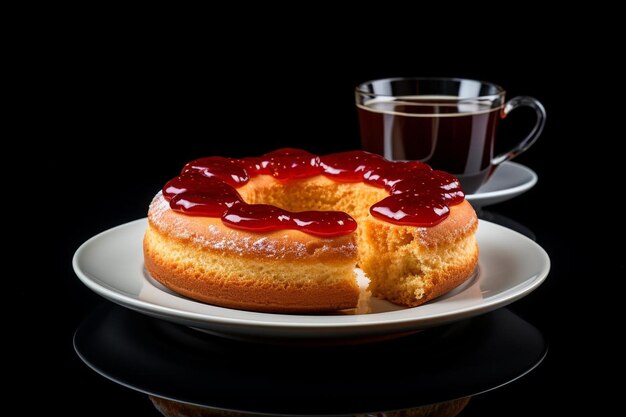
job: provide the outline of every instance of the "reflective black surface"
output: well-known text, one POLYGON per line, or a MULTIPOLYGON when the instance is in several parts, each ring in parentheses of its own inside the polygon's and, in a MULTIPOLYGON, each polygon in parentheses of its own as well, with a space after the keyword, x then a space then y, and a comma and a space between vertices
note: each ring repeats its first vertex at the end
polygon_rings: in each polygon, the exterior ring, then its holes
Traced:
POLYGON ((93 369, 115 382, 155 396, 221 409, 274 414, 299 415, 344 415, 380 412, 410 408, 462 398, 501 386, 524 375, 540 363, 547 350, 546 342, 538 330, 504 308, 486 315, 389 341, 355 346, 321 347, 283 346, 238 342, 205 334, 192 329, 149 318, 119 307, 106 306, 92 313, 77 331, 74 342, 77 353, 93 369))

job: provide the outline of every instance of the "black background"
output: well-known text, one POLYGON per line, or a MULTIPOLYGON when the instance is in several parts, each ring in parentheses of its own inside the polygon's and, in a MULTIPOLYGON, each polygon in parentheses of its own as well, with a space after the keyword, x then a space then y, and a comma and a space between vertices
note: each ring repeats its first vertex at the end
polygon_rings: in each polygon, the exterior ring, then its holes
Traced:
MULTIPOLYGON (((58 399, 67 412, 77 413, 82 404, 100 404, 89 415, 135 415, 158 416, 144 396, 104 379, 83 365, 72 350, 72 335, 79 323, 102 300, 79 282, 71 269, 71 258, 78 245, 99 231, 145 216, 152 195, 191 158, 210 155, 239 156, 257 155, 283 146, 300 147, 319 154, 357 148, 359 144, 353 89, 360 81, 391 76, 449 76, 490 80, 507 88, 507 97, 530 94, 544 102, 549 118, 542 138, 517 160, 539 173, 539 184, 520 198, 489 208, 530 228, 553 259, 552 272, 543 286, 510 308, 545 334, 551 346, 547 359, 535 372, 508 386, 474 399, 463 415, 530 415, 543 408, 569 410, 598 406, 590 392, 605 384, 595 374, 612 348, 611 335, 597 326, 612 310, 599 301, 608 287, 607 281, 625 276, 624 260, 596 235, 598 223, 607 220, 618 235, 623 229, 604 185, 611 191, 618 180, 606 160, 612 155, 609 140, 617 134, 609 125, 610 116, 594 101, 610 87, 614 71, 611 62, 582 37, 569 32, 549 42, 545 32, 535 30, 498 47, 473 33, 454 43, 436 42, 422 33, 400 32, 391 37, 362 37, 357 29, 353 35, 324 41, 326 34, 287 41, 288 32, 276 37, 247 35, 244 42, 229 38, 229 33, 214 31, 198 36, 157 36, 150 32, 112 41, 113 28, 102 34, 79 40, 77 35, 46 43, 35 82, 42 89, 34 96, 42 115, 29 123, 40 129, 44 144, 27 146, 28 162, 46 177, 39 201, 27 200, 25 210, 34 209, 38 232, 46 235, 43 246, 51 259, 34 265, 36 285, 20 286, 14 293, 20 300, 35 300, 40 307, 38 320, 17 319, 17 349, 26 367, 16 378, 21 392, 42 393, 60 385, 71 399, 58 399), (46 217, 46 207, 52 203, 60 212, 46 217)), ((502 145, 521 136, 531 116, 521 111, 504 122, 502 145)))

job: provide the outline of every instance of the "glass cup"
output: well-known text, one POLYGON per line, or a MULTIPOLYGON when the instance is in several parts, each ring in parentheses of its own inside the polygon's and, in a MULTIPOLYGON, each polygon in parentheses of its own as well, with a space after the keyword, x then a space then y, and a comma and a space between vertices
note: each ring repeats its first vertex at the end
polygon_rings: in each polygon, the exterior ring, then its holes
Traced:
POLYGON ((380 154, 391 160, 417 160, 427 163, 436 169, 446 171, 458 177, 465 192, 474 193, 488 179, 499 164, 513 158, 526 150, 536 141, 544 127, 546 115, 543 105, 532 97, 518 96, 505 103, 505 90, 496 84, 474 80, 447 78, 392 78, 369 81, 356 87, 356 103, 358 110, 362 146, 364 150, 380 154), (494 146, 498 123, 514 109, 523 106, 528 106, 535 110, 537 117, 531 132, 510 151, 494 156, 494 146))

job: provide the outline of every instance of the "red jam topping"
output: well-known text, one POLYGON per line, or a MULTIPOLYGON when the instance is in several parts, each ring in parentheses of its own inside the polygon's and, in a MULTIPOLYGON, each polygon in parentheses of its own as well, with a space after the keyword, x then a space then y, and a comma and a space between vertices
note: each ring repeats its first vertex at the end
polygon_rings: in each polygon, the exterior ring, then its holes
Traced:
POLYGON ((323 237, 330 237, 347 234, 356 230, 357 224, 355 220, 344 212, 334 211, 316 211, 290 212, 274 206, 262 204, 238 204, 227 210, 222 217, 222 221, 229 226, 254 232, 266 232, 287 229, 295 229, 310 234, 323 237))
POLYGON ((461 203, 465 197, 457 178, 447 173, 432 170, 428 165, 414 161, 389 161, 380 156, 363 151, 354 151, 332 154, 320 157, 299 149, 286 148, 268 153, 260 157, 237 159, 218 157, 199 158, 186 164, 180 176, 169 181, 163 188, 163 195, 173 210, 194 216, 221 217, 223 223, 230 227, 255 232, 264 232, 291 229, 322 237, 333 237, 352 233, 357 227, 355 220, 346 213, 335 211, 314 211, 292 212, 270 205, 245 203, 235 188, 243 186, 253 177, 260 175, 271 175, 280 181, 286 181, 324 175, 337 182, 361 182, 390 191, 390 196, 374 204, 370 209, 372 216, 394 224, 421 227, 431 227, 443 221, 450 214, 449 206, 461 203))
POLYGON ((234 159, 215 156, 213 157, 207 157, 194 160, 186 164, 182 171, 182 175, 189 173, 193 173, 200 174, 206 177, 218 179, 234 187, 239 187, 245 185, 248 181, 250 177, 247 171, 241 163, 234 159))
POLYGON ((320 164, 323 170, 324 175, 338 182, 363 182, 365 173, 375 167, 379 166, 386 161, 382 156, 362 151, 351 151, 332 154, 320 158, 320 164))

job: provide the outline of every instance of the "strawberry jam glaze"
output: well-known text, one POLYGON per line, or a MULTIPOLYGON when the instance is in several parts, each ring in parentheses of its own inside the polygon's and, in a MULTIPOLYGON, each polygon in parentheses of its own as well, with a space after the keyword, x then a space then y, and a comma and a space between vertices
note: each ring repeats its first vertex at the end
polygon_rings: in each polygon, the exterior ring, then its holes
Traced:
POLYGON ((237 159, 214 157, 196 159, 185 165, 180 176, 169 181, 163 188, 163 194, 173 210, 192 216, 221 217, 223 223, 230 227, 255 232, 265 232, 287 229, 296 229, 309 234, 324 237, 332 237, 352 233, 357 227, 355 220, 346 213, 335 211, 316 211, 290 212, 274 206, 262 204, 247 204, 235 189, 243 186, 252 178, 259 175, 270 175, 281 181, 300 179, 323 175, 337 182, 351 183, 360 182, 387 190, 390 195, 371 206, 370 212, 372 216, 393 224, 422 227, 431 227, 443 221, 449 214, 449 206, 461 203, 464 199, 464 194, 457 179, 448 173, 431 169, 428 165, 414 161, 389 161, 378 155, 362 151, 353 151, 332 154, 320 157, 299 149, 285 148, 268 153, 260 157, 237 159))

